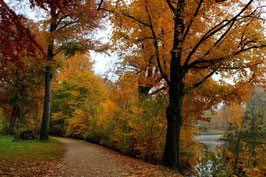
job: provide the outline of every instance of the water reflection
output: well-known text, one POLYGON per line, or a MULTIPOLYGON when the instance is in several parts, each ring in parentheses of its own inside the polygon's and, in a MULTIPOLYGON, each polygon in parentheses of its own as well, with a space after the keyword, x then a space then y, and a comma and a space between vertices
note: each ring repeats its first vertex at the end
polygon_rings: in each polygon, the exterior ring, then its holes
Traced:
POLYGON ((217 140, 219 140, 219 138, 223 135, 221 134, 217 134, 213 135, 209 134, 211 135, 205 134, 207 135, 201 135, 199 138, 201 142, 209 146, 210 150, 213 150, 215 146, 223 144, 222 143, 222 142, 217 140))

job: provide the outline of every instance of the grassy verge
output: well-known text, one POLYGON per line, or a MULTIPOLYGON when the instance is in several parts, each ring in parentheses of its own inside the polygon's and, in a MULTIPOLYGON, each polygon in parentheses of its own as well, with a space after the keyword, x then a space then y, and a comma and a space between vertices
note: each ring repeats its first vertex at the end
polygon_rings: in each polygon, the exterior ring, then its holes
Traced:
POLYGON ((41 176, 55 169, 60 163, 65 151, 63 145, 59 141, 52 139, 49 141, 44 142, 36 141, 12 142, 13 138, 14 137, 10 136, 0 135, 0 176, 3 175, 14 176, 12 175, 23 176, 41 176))

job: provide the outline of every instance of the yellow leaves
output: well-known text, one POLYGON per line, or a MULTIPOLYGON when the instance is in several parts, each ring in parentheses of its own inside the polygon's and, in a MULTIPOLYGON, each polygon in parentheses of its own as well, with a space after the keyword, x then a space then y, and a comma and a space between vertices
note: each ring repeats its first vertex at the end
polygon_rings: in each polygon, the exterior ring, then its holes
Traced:
POLYGON ((216 123, 221 126, 225 127, 227 123, 227 120, 229 124, 237 125, 239 128, 241 124, 244 116, 244 109, 243 105, 239 104, 233 104, 231 105, 220 109, 217 114, 217 118, 214 120, 212 120, 212 122, 216 123))
POLYGON ((105 102, 101 103, 101 105, 104 111, 109 113, 114 112, 118 110, 118 107, 115 103, 110 100, 106 100, 105 102))
POLYGON ((65 121, 69 123, 67 127, 66 134, 75 137, 82 138, 88 132, 90 127, 99 126, 103 128, 104 122, 100 115, 100 111, 106 112, 107 106, 109 110, 116 108, 111 102, 107 103, 105 101, 109 94, 106 88, 103 84, 103 80, 96 76, 94 74, 91 70, 93 62, 91 62, 88 54, 83 55, 81 54, 76 54, 73 58, 63 61, 62 65, 62 69, 59 75, 57 82, 54 86, 53 103, 57 106, 52 116, 64 119, 65 121), (100 118, 96 125, 95 117, 100 118))
POLYGON ((242 175, 250 177, 256 176, 257 177, 264 176, 265 170, 265 149, 263 149, 265 146, 265 142, 262 144, 256 146, 255 148, 255 152, 254 154, 250 144, 250 143, 240 141, 237 145, 237 152, 235 151, 236 149, 232 149, 230 148, 226 149, 220 148, 216 150, 218 154, 223 155, 219 158, 223 158, 224 161, 228 171, 231 175, 234 171, 234 173, 242 176, 242 175), (237 161, 236 166, 235 165, 235 161, 236 163, 237 161))
POLYGON ((69 126, 68 126, 66 134, 74 137, 83 138, 83 136, 86 132, 88 130, 87 123, 88 120, 90 118, 86 116, 88 115, 83 111, 85 110, 77 109, 76 109, 73 115, 73 118, 69 119, 69 126))
POLYGON ((57 120, 66 118, 65 117, 65 115, 61 112, 56 112, 58 113, 53 113, 51 117, 53 118, 51 119, 57 120))
POLYGON ((263 169, 258 169, 260 168, 256 167, 253 169, 245 169, 242 171, 246 172, 249 177, 261 177, 265 175, 263 170, 265 170, 265 166, 263 169))
POLYGON ((90 58, 89 53, 84 54, 78 53, 75 56, 67 60, 62 61, 62 69, 58 77, 62 80, 65 78, 69 78, 73 77, 77 74, 81 72, 91 70, 93 63, 90 58))

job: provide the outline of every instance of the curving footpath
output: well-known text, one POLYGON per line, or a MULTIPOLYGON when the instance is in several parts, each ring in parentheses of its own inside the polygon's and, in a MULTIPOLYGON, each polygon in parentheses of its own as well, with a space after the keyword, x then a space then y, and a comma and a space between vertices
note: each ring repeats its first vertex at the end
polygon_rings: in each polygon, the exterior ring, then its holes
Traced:
POLYGON ((70 177, 83 177, 81 176, 88 177, 116 177, 127 176, 129 173, 126 167, 125 167, 120 163, 114 160, 110 154, 103 149, 98 147, 96 145, 88 143, 75 141, 75 140, 64 138, 52 137, 59 140, 65 145, 67 150, 64 159, 63 166, 56 172, 55 176, 70 177))

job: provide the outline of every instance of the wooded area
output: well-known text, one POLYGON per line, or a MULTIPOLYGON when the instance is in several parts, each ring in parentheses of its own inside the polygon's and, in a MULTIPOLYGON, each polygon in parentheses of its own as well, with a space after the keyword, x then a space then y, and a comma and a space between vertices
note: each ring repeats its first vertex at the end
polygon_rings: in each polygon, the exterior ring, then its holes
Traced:
POLYGON ((181 175, 212 176, 265 176, 265 165, 263 159, 265 155, 265 16, 265 2, 261 0, 236 0, 232 1, 220 0, 106 0, 75 0, 71 1, 59 0, 35 0, 11 2, 0 0, 0 109, 0 130, 2 134, 14 135, 16 140, 27 139, 49 140, 49 134, 77 138, 100 144, 130 156, 143 159, 147 162, 169 167, 181 175), (118 55, 117 63, 111 71, 118 76, 117 80, 95 74, 93 67, 95 62, 91 55, 92 51, 109 55, 118 55), (218 130, 224 133, 221 139, 222 145, 211 151, 200 142, 199 136, 212 130, 218 130), (19 5, 27 1, 28 8, 34 13, 41 13, 41 18, 31 19, 15 8, 14 4, 19 5), (110 41, 102 41, 95 38, 96 33, 107 27, 106 21, 112 25, 110 41))

